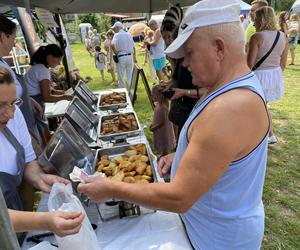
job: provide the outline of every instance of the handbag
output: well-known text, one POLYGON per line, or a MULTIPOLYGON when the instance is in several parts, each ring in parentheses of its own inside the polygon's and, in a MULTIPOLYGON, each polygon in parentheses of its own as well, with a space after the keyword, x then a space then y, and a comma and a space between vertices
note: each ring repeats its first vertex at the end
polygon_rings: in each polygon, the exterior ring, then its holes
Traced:
POLYGON ((177 126, 185 122, 189 115, 191 111, 189 108, 184 105, 181 99, 182 98, 180 98, 171 102, 170 110, 169 113, 168 117, 171 122, 177 126))
POLYGON ((274 41, 273 44, 268 52, 258 61, 252 69, 252 71, 256 70, 267 58, 271 53, 276 45, 279 39, 280 33, 278 30, 274 41))
POLYGON ((113 59, 116 64, 117 62, 118 64, 119 60, 117 55, 113 55, 113 59))

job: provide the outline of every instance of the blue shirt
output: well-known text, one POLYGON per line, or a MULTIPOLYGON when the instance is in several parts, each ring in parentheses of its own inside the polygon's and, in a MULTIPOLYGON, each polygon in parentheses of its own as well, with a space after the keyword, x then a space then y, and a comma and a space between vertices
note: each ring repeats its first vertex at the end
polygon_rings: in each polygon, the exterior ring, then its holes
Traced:
MULTIPOLYGON (((247 249, 251 250, 260 249, 264 228, 264 210, 262 200, 262 195, 267 159, 267 132, 266 135, 255 149, 246 156, 239 160, 232 162, 221 178, 210 188, 210 190, 201 196, 187 212, 181 215, 192 243, 196 249, 207 250, 223 249, 224 250, 236 250, 247 249)), ((208 96, 200 103, 195 106, 183 128, 180 134, 179 141, 172 167, 171 174, 171 178, 173 179, 180 161, 188 145, 187 133, 192 122, 213 99, 226 92, 236 88, 245 88, 250 90, 257 94, 264 100, 264 94, 259 82, 253 72, 243 77, 227 84, 216 90, 208 96)))

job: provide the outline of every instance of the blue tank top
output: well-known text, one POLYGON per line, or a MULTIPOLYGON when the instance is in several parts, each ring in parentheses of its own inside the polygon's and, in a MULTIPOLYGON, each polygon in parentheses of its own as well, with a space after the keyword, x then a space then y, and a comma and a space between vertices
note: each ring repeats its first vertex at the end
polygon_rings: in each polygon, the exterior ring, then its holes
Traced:
MULTIPOLYGON (((266 167, 268 142, 267 143, 267 133, 257 147, 251 151, 248 155, 239 160, 232 162, 221 178, 203 196, 199 198, 187 212, 181 215, 192 243, 196 249, 207 250, 213 250, 217 249, 232 250, 248 249, 251 250, 260 249, 264 228, 264 210, 262 200, 262 194, 266 167)), ((184 126, 180 134, 179 141, 171 171, 171 178, 173 179, 180 161, 188 145, 188 130, 192 122, 213 99, 224 93, 237 88, 245 88, 250 90, 257 94, 264 100, 264 95, 260 84, 254 73, 252 72, 236 80, 231 82, 209 94, 203 101, 195 106, 184 126)))

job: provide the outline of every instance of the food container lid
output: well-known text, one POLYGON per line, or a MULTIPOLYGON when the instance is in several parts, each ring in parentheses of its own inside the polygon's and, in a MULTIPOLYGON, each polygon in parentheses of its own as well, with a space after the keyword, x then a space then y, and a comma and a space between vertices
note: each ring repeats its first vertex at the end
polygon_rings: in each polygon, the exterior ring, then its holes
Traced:
POLYGON ((48 144, 38 159, 39 163, 43 168, 46 172, 55 173, 69 180, 69 173, 71 173, 74 167, 77 166, 84 169, 88 174, 92 174, 92 166, 95 158, 95 154, 88 146, 80 137, 67 119, 64 119, 59 127, 48 143, 48 144))
POLYGON ((88 143, 91 143, 96 142, 97 138, 97 133, 99 118, 98 116, 93 114, 77 97, 75 97, 70 104, 65 115, 65 116, 70 122, 79 135, 88 143))
POLYGON ((98 97, 88 88, 84 82, 80 80, 76 86, 75 89, 75 94, 80 98, 82 102, 84 102, 89 109, 94 112, 97 111, 97 107, 98 97))

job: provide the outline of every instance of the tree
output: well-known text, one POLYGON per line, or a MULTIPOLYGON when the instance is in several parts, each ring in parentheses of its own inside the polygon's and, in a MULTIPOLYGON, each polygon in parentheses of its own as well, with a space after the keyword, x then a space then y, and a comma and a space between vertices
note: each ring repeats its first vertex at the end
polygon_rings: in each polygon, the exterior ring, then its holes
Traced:
POLYGON ((94 13, 91 13, 87 14, 80 14, 78 17, 80 22, 83 23, 89 23, 94 27, 92 28, 96 28, 98 30, 100 28, 99 23, 100 23, 100 19, 98 15, 94 13))

